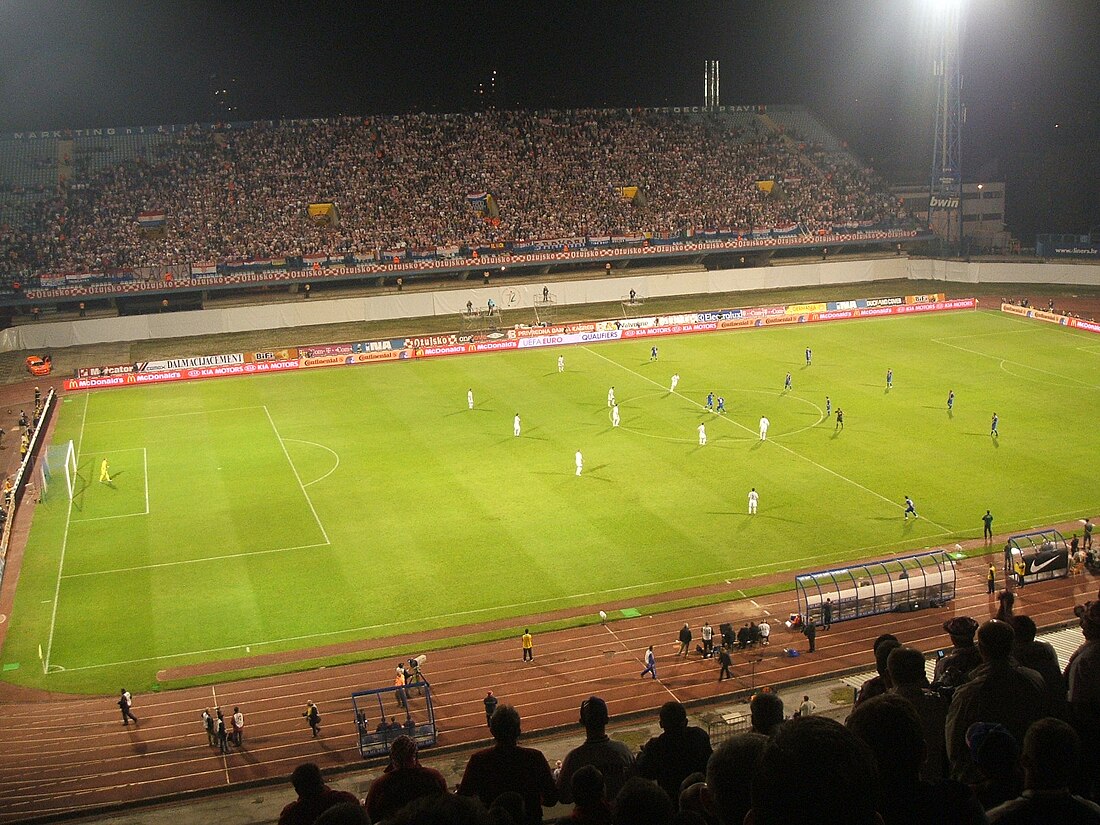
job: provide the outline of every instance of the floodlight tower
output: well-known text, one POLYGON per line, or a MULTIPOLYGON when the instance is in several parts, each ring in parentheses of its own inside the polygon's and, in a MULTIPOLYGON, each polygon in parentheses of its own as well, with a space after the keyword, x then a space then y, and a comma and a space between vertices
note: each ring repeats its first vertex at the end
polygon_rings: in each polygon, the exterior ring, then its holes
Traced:
POLYGON ((935 6, 938 41, 933 68, 936 85, 936 108, 930 181, 929 225, 946 239, 948 246, 955 246, 960 256, 963 251, 962 166, 962 132, 965 115, 961 100, 961 54, 962 0, 936 0, 935 6))
POLYGON ((707 60, 705 63, 705 71, 704 82, 705 86, 704 97, 705 106, 710 107, 716 107, 720 105, 719 66, 719 60, 707 60))

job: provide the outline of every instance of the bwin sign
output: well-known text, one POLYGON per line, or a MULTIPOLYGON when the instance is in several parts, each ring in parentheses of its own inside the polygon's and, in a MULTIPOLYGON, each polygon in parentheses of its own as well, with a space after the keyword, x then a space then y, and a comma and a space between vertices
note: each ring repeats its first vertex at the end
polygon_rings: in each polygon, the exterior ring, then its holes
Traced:
POLYGON ((958 209, 959 205, 959 199, 952 197, 942 198, 934 196, 930 197, 929 209, 935 209, 939 208, 944 209, 958 209))

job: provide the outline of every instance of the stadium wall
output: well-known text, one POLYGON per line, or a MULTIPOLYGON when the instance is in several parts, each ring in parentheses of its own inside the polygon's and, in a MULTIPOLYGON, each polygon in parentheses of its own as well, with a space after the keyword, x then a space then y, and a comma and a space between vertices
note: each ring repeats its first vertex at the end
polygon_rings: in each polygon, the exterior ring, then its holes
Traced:
MULTIPOLYGON (((469 301, 482 308, 491 297, 502 310, 529 307, 540 296, 543 282, 533 276, 525 281, 514 280, 498 286, 443 290, 436 292, 408 292, 332 300, 311 299, 299 302, 210 309, 200 311, 23 324, 0 332, 0 351, 34 350, 47 351, 63 347, 111 342, 169 338, 351 322, 459 314, 469 301)), ((701 272, 626 275, 555 283, 554 292, 559 306, 622 301, 632 288, 643 298, 732 292, 903 279, 937 280, 964 283, 1059 283, 1100 285, 1100 266, 1051 264, 974 263, 896 258, 856 261, 819 262, 798 265, 701 272)))
POLYGON ((1100 266, 1076 263, 1032 263, 970 262, 921 259, 909 261, 908 278, 922 280, 935 280, 964 283, 1047 284, 1060 284, 1100 286, 1100 266))

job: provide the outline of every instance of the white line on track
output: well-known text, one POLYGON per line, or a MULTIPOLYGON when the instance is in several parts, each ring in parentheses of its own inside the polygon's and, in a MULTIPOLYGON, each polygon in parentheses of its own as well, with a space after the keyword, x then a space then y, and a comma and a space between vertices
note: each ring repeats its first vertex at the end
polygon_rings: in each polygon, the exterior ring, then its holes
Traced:
MULTIPOLYGON (((867 487, 852 479, 801 454, 789 447, 775 440, 768 440, 774 446, 820 469, 825 472, 882 500, 897 509, 904 509, 901 504, 867 487)), ((643 380, 658 386, 664 386, 644 375, 597 352, 585 345, 582 349, 622 369, 643 380)), ((753 435, 752 429, 731 418, 725 418, 733 425, 753 435)), ((926 518, 925 521, 947 534, 952 532, 948 527, 926 518)), ((674 394, 700 408, 706 410, 704 405, 676 391, 674 394)))
MULTIPOLYGON (((52 651, 52 645, 56 624, 56 620, 63 570, 73 506, 73 497, 70 497, 62 540, 50 624, 46 653, 43 663, 43 672, 48 674, 52 651)), ((75 456, 77 467, 79 468, 80 455, 90 396, 86 395, 79 433, 75 456)))
MULTIPOLYGON (((228 768, 227 754, 223 753, 220 753, 227 785, 231 784, 231 780, 228 768)), ((211 684, 211 689, 213 701, 213 705, 215 709, 219 709, 219 702, 217 698, 216 687, 211 684)))
POLYGON ((313 503, 290 456, 283 439, 269 411, 267 405, 262 405, 271 427, 277 438, 281 447, 308 504, 312 512, 324 539, 324 544, 331 544, 329 537, 321 521, 313 503))

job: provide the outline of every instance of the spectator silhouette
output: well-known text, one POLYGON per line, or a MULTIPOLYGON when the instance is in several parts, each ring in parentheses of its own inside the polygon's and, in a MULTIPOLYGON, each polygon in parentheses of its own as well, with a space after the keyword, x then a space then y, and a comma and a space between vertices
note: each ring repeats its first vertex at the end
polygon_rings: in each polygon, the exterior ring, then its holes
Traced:
POLYGON ((284 807, 279 818, 279 825, 312 825, 320 815, 331 807, 344 803, 359 804, 358 799, 350 793, 331 789, 325 784, 319 767, 313 763, 305 763, 295 768, 290 779, 299 798, 284 807))
POLYGON ((972 786, 980 802, 987 811, 1019 795, 1023 790, 1023 771, 1019 764, 1020 752, 1019 745, 1005 727, 996 723, 976 722, 967 731, 967 744, 972 758, 981 778, 972 786))
POLYGON ((1021 740, 1032 722, 1046 715, 1046 689, 1041 676, 1033 670, 1016 665, 1011 658, 1014 636, 1011 626, 998 620, 989 620, 978 630, 978 648, 984 663, 972 672, 970 680, 955 691, 948 710, 945 732, 952 776, 963 781, 975 781, 978 777, 965 741, 966 732, 971 724, 978 721, 996 722, 1004 725, 1017 740, 1021 740))
POLYGON ((1075 609, 1085 641, 1073 654, 1065 670, 1068 706, 1068 720, 1079 735, 1082 746, 1085 771, 1083 780, 1091 797, 1095 799, 1100 798, 1100 601, 1093 601, 1075 609))
POLYGON ((636 771, 642 777, 655 780, 670 800, 678 797, 681 781, 694 771, 704 771, 712 751, 708 734, 701 728, 689 725, 685 707, 679 702, 671 701, 664 704, 660 710, 659 719, 663 733, 649 740, 643 747, 636 761, 636 771))
POLYGON ((751 727, 754 732, 767 736, 773 736, 776 730, 784 721, 784 707, 782 699, 775 693, 768 691, 762 691, 753 695, 750 701, 750 711, 751 727))
POLYGON ((581 703, 580 710, 580 721, 586 731, 586 741, 569 752, 563 760, 562 768, 557 780, 559 802, 568 803, 573 801, 571 783, 574 772, 585 765, 595 766, 602 775, 607 797, 614 798, 628 777, 634 762, 633 756, 628 746, 609 737, 605 731, 610 717, 607 706, 602 698, 593 696, 581 703))
POLYGON ((1045 718, 1035 722, 1028 730, 1024 740, 1022 759, 1025 772, 1025 789, 1022 795, 989 811, 989 822, 1001 825, 1029 825, 1033 823, 1049 823, 1060 825, 1100 825, 1100 806, 1092 802, 1070 793, 1069 779, 1080 764, 1081 753, 1079 737, 1074 729, 1065 722, 1052 718, 1045 718))
POLYGON ((890 692, 903 697, 912 704, 920 720, 924 738, 925 758, 920 769, 920 779, 927 781, 933 781, 947 778, 948 766, 944 731, 948 704, 947 699, 941 694, 929 689, 926 673, 924 655, 916 649, 902 646, 894 649, 889 655, 887 665, 892 685, 890 692))
POLYGON ((925 781, 920 779, 919 772, 925 757, 925 740, 920 718, 910 702, 898 694, 882 694, 856 706, 846 722, 847 727, 870 748, 877 761, 882 792, 880 812, 885 825, 923 825, 934 822, 944 825, 981 825, 985 820, 984 811, 971 790, 960 782, 949 780, 925 781))
POLYGON ((344 802, 333 806, 325 811, 314 821, 314 825, 369 825, 371 821, 363 807, 357 802, 344 802))
POLYGON ((879 695, 885 694, 891 688, 891 683, 887 668, 887 660, 891 651, 901 646, 900 641, 891 634, 882 634, 875 641, 872 648, 876 666, 876 675, 867 681, 860 687, 855 702, 857 704, 879 695))
POLYGON ((500 705, 493 714, 489 728, 496 742, 492 747, 475 752, 468 761, 457 792, 462 795, 477 797, 487 807, 502 793, 515 790, 523 795, 527 822, 534 825, 542 822, 542 806, 553 806, 557 800, 556 787, 545 757, 540 750, 518 746, 518 741, 521 731, 520 715, 511 705, 500 705))
POLYGON ((974 642, 974 637, 979 624, 970 616, 961 616, 944 622, 943 627, 951 638, 952 646, 936 664, 934 674, 933 685, 953 689, 966 682, 974 669, 981 665, 982 658, 974 642))
POLYGON ((706 799, 710 810, 716 817, 720 825, 741 825, 751 805, 750 784, 757 763, 768 741, 768 737, 759 733, 751 732, 737 735, 725 741, 714 751, 708 762, 706 777, 706 799))
POLYGON ((653 781, 635 776, 628 780, 615 798, 612 816, 613 825, 670 825, 674 814, 674 808, 670 798, 663 788, 653 781))
POLYGON ((494 825, 487 808, 478 800, 455 794, 446 794, 439 796, 423 797, 414 801, 399 811, 388 821, 387 825, 494 825))
POLYGON ((595 766, 590 764, 579 767, 573 774, 571 778, 570 795, 575 806, 567 820, 573 825, 610 825, 612 818, 611 807, 607 800, 603 775, 595 766))
POLYGON ((523 796, 515 791, 506 791, 498 796, 489 808, 489 816, 494 825, 522 825, 526 820, 526 811, 523 796))
POLYGON ((371 784, 365 800, 367 813, 373 823, 389 817, 409 803, 418 798, 446 793, 448 789, 446 780, 440 772, 432 768, 421 765, 418 758, 416 741, 406 735, 401 735, 394 740, 390 748, 389 763, 383 773, 371 784))
POLYGON ((1050 643, 1035 640, 1037 629, 1034 621, 1028 615, 1013 615, 1010 622, 1014 632, 1013 656, 1018 664, 1037 671, 1043 679, 1047 691, 1049 704, 1048 709, 1052 715, 1060 717, 1065 715, 1066 688, 1056 652, 1050 643))
POLYGON ((789 825, 811 821, 816 825, 878 825, 879 785, 876 763, 869 749, 850 731, 827 716, 812 716, 788 721, 781 725, 765 747, 752 778, 751 789, 752 806, 743 825, 789 825))

